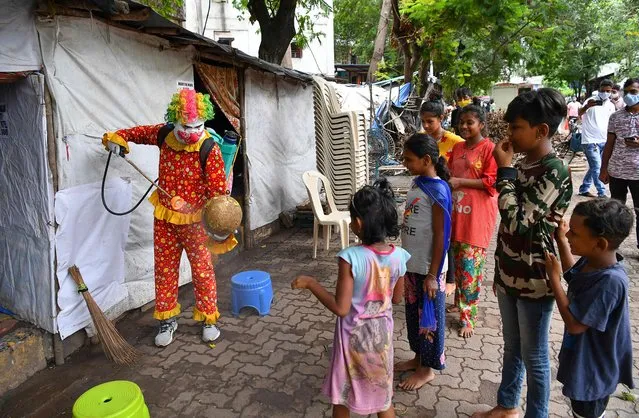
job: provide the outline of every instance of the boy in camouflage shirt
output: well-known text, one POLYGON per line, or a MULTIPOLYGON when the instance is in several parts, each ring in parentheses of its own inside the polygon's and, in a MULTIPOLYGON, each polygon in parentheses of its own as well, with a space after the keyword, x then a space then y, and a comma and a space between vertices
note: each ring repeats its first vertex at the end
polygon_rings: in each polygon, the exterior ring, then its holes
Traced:
POLYGON ((504 118, 509 124, 510 136, 496 145, 494 155, 498 167, 497 189, 499 193, 498 206, 501 218, 497 243, 494 289, 498 299, 503 326, 504 354, 501 384, 498 393, 498 406, 489 411, 473 414, 475 418, 519 417, 518 408, 523 380, 526 374, 528 388, 525 418, 547 418, 551 375, 548 348, 548 335, 554 302, 552 290, 547 284, 545 266, 545 252, 556 253, 553 241, 554 229, 568 207, 572 193, 572 185, 568 168, 554 153, 550 139, 567 113, 564 97, 554 89, 540 89, 517 96, 510 104, 504 118), (522 153, 525 157, 512 168, 513 153, 522 153))

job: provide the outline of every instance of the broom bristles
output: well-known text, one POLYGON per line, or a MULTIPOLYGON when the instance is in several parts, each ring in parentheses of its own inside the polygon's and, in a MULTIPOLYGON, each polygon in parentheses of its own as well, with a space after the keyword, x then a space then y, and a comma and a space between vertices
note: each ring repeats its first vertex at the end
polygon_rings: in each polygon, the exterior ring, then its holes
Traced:
MULTIPOLYGON (((140 354, 136 349, 132 346, 120 335, 112 321, 108 319, 92 296, 88 291, 82 291, 82 293, 103 348, 104 353, 108 359, 118 364, 130 365, 136 362, 140 354)), ((83 280, 78 267, 75 265, 69 268, 69 272, 76 283, 80 286, 86 287, 83 280)))

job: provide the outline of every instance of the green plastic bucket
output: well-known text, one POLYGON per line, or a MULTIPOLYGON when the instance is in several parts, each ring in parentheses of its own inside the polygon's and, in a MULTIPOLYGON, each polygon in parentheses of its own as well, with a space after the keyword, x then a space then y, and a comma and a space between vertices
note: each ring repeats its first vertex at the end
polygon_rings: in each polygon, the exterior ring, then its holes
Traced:
POLYGON ((79 397, 74 404, 72 412, 74 418, 149 418, 150 416, 140 387, 135 383, 128 381, 118 380, 104 383, 91 388, 79 397))

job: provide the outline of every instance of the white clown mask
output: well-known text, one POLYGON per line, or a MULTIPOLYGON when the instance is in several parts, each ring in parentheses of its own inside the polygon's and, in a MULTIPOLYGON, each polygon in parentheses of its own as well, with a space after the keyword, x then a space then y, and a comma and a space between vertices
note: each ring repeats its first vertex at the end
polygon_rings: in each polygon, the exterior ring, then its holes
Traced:
POLYGON ((174 134, 177 140, 182 143, 187 145, 196 143, 202 139, 205 131, 204 122, 202 119, 195 119, 194 121, 183 124, 177 122, 174 126, 174 134))

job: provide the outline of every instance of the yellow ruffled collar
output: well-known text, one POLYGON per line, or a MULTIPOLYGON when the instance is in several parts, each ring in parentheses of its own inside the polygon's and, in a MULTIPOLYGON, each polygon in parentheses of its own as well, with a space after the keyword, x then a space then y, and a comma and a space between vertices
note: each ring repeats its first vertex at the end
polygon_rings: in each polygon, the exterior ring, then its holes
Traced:
POLYGON ((176 151, 195 152, 199 152, 200 149, 204 141, 211 136, 205 129, 204 136, 197 143, 191 144, 184 144, 177 140, 172 130, 165 138, 165 143, 172 149, 176 151))

